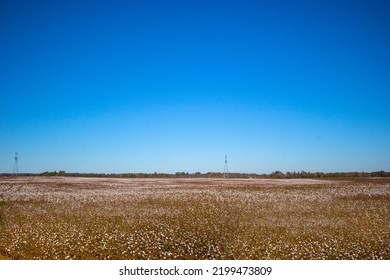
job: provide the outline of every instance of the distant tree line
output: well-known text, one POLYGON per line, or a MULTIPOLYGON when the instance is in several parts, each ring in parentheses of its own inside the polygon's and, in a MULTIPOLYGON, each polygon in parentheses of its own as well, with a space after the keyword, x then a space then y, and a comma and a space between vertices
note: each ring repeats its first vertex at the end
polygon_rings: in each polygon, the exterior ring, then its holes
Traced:
POLYGON ((275 171, 270 174, 265 176, 271 178, 290 178, 288 179, 297 178, 343 178, 348 177, 352 178, 367 177, 390 177, 390 172, 381 171, 369 172, 331 172, 327 173, 321 172, 308 172, 304 171, 296 172, 288 172, 284 173, 280 171, 275 171))
MULTIPOLYGON (((48 171, 41 173, 19 173, 18 176, 55 176, 78 177, 90 177, 113 178, 224 178, 225 174, 221 172, 209 172, 205 173, 197 172, 193 173, 185 172, 177 172, 173 174, 167 173, 119 173, 69 173, 62 170, 58 171, 48 171)), ((313 172, 299 171, 289 172, 275 171, 268 174, 246 173, 229 173, 228 178, 264 178, 287 179, 311 178, 315 179, 328 178, 354 178, 377 177, 390 177, 390 172, 383 171, 367 172, 332 172, 328 173, 320 172, 313 172)), ((0 176, 15 176, 13 173, 2 173, 0 176)))
MULTIPOLYGON (((347 178, 345 177, 353 178, 376 177, 390 177, 390 172, 381 171, 369 172, 332 172, 328 173, 320 172, 313 172, 299 171, 289 172, 275 171, 268 174, 246 173, 229 173, 228 178, 267 178, 286 179, 311 178, 315 179, 322 178, 347 178)), ((183 172, 176 172, 175 174, 163 173, 123 173, 119 174, 113 173, 69 173, 62 171, 45 172, 40 174, 23 174, 26 175, 55 176, 80 177, 91 177, 114 178, 224 178, 226 174, 219 172, 209 172, 205 173, 197 172, 193 173, 183 172)))

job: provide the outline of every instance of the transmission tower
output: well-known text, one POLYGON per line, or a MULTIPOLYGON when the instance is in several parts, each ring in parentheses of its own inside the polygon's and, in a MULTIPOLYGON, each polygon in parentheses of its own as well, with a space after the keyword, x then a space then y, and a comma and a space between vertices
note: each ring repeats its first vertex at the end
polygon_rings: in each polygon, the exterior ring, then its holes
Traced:
POLYGON ((15 177, 18 175, 18 170, 19 172, 18 167, 18 154, 16 151, 14 159, 14 171, 13 169, 15 177))
POLYGON ((225 159, 224 174, 224 178, 228 178, 229 176, 228 166, 227 161, 227 157, 225 154, 225 159))

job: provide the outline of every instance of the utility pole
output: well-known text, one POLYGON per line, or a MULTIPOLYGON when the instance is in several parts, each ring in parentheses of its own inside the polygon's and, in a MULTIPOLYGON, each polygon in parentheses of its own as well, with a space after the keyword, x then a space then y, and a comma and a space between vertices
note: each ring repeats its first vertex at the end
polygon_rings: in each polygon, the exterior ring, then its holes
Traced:
POLYGON ((225 159, 224 174, 224 178, 228 178, 229 176, 228 166, 227 161, 227 157, 225 154, 225 159))
POLYGON ((19 170, 18 169, 18 154, 16 151, 14 159, 14 169, 13 169, 15 177, 19 176, 18 175, 19 170))

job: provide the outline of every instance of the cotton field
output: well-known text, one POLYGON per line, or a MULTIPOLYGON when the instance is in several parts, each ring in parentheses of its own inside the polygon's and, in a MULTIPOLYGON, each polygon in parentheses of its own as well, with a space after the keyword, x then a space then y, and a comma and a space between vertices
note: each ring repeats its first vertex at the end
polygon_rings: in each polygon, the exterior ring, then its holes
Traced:
POLYGON ((0 178, 0 258, 21 259, 245 259, 390 259, 390 180, 372 179, 327 181, 323 180, 227 179, 130 179, 43 177, 19 177, 15 178, 0 178))

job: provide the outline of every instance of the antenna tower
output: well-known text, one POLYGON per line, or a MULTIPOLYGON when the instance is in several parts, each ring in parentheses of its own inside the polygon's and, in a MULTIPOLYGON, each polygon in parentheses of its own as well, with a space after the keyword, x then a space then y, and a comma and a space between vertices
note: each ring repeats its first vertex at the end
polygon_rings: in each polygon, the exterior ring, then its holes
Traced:
POLYGON ((227 161, 227 157, 225 154, 225 159, 224 174, 224 178, 228 178, 229 176, 228 166, 227 161))
POLYGON ((15 177, 17 176, 19 171, 18 168, 18 154, 16 151, 14 159, 14 171, 13 169, 15 177))

